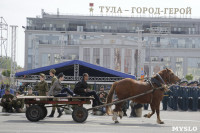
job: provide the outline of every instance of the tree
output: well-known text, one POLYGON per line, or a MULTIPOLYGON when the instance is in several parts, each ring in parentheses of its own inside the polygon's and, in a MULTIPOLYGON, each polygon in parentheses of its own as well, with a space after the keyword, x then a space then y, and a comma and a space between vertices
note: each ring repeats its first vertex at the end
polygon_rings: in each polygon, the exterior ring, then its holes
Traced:
MULTIPOLYGON (((4 57, 0 57, 0 68, 5 69, 9 69, 10 71, 11 67, 11 59, 12 58, 8 57, 2 56, 4 57)), ((16 61, 15 64, 17 70, 20 69, 21 69, 21 67, 17 65, 16 61)))
POLYGON ((3 70, 2 73, 2 75, 6 77, 10 77, 10 75, 11 71, 9 70, 3 70))
POLYGON ((188 81, 193 80, 193 75, 191 74, 186 75, 185 77, 188 81))

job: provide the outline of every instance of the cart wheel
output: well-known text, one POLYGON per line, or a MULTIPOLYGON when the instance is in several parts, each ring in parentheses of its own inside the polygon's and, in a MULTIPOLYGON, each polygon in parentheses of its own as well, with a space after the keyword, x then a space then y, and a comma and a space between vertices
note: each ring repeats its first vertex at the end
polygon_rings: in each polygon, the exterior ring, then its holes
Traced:
POLYGON ((77 107, 73 110, 72 115, 73 120, 79 123, 80 123, 84 122, 87 118, 88 117, 88 113, 86 109, 83 107, 77 107))
POLYGON ((45 106, 40 106, 42 110, 42 114, 40 115, 42 115, 40 120, 42 120, 47 116, 48 112, 45 106))
POLYGON ((33 105, 29 107, 26 111, 26 116, 29 121, 36 122, 40 120, 42 115, 43 115, 43 111, 41 107, 37 105, 33 105))

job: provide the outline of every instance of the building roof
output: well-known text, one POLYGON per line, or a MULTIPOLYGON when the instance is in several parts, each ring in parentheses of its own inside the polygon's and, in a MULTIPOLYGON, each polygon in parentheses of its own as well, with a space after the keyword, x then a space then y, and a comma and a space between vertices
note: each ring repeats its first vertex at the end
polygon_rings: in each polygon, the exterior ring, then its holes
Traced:
POLYGON ((55 69, 56 71, 56 75, 57 75, 61 72, 62 72, 67 76, 74 76, 74 66, 75 64, 79 64, 79 76, 81 76, 84 74, 82 73, 87 73, 92 77, 115 77, 130 78, 135 79, 136 77, 132 75, 126 74, 121 72, 106 68, 92 64, 83 61, 77 60, 71 60, 73 61, 69 61, 53 65, 43 67, 29 70, 21 72, 16 73, 15 76, 17 77, 21 77, 27 75, 39 75, 39 73, 43 73, 47 75, 49 74, 50 69, 55 69))

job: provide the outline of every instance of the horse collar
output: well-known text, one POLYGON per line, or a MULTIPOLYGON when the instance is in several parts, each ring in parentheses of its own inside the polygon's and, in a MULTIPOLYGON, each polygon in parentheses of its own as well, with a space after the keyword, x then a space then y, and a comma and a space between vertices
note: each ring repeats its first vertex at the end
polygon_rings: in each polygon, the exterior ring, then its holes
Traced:
POLYGON ((165 84, 164 80, 163 79, 160 75, 160 74, 157 73, 156 75, 159 77, 163 84, 165 84))
MULTIPOLYGON (((155 78, 151 78, 151 82, 154 83, 159 87, 161 87, 162 86, 160 82, 156 79, 155 78)), ((153 86, 153 88, 154 88, 154 87, 153 86)))

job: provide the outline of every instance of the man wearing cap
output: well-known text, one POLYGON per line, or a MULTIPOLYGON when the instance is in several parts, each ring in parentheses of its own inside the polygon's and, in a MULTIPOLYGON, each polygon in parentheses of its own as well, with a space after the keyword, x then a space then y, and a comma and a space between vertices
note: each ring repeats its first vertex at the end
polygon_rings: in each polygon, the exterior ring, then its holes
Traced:
POLYGON ((10 89, 8 88, 6 88, 5 93, 2 97, 1 102, 1 106, 3 107, 3 111, 4 109, 6 113, 7 112, 12 113, 13 112, 12 107, 12 101, 14 97, 11 93, 10 95, 10 89))
POLYGON ((188 81, 181 81, 179 84, 179 86, 187 86, 188 85, 188 81))
POLYGON ((12 105, 16 112, 18 113, 22 113, 23 112, 24 104, 24 99, 17 99, 17 96, 21 95, 20 94, 20 92, 18 91, 16 91, 16 96, 14 97, 12 101, 12 105))
POLYGON ((36 86, 36 88, 37 92, 38 90, 39 96, 47 96, 48 89, 48 85, 46 81, 45 80, 45 74, 41 73, 40 74, 40 81, 36 86))
MULTIPOLYGON (((47 95, 51 95, 55 97, 64 97, 69 96, 64 92, 68 92, 71 96, 76 96, 75 93, 74 93, 68 88, 63 88, 62 83, 61 85, 61 81, 65 80, 64 79, 64 75, 65 76, 63 73, 59 73, 58 78, 58 80, 56 80, 51 88, 50 87, 49 94, 47 95)), ((57 109, 59 114, 58 117, 61 117, 62 116, 62 112, 58 106, 57 109)), ((55 110, 51 110, 54 112, 51 112, 52 118, 55 112, 55 110)))
MULTIPOLYGON (((188 84, 189 88, 189 109, 194 110, 193 108, 193 104, 194 98, 193 100, 194 97, 194 93, 196 96, 196 89, 193 88, 197 87, 198 82, 197 81, 193 81, 188 84)), ((196 101, 196 100, 195 99, 195 101, 196 101)))

